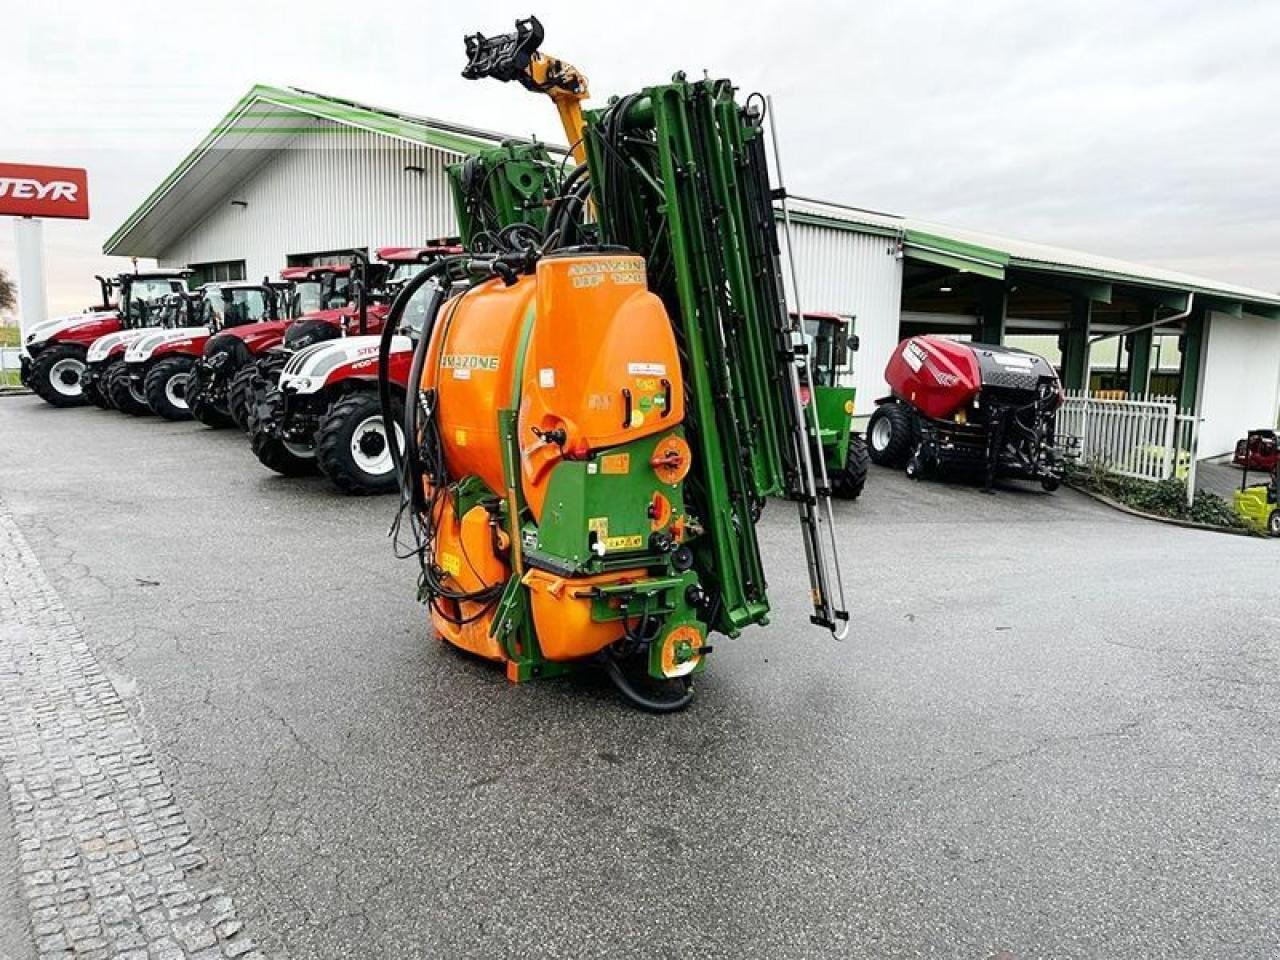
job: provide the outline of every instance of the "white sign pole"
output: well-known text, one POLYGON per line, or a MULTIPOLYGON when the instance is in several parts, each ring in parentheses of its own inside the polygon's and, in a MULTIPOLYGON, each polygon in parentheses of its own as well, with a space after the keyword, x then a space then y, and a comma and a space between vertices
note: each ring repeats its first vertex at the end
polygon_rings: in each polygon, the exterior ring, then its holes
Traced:
POLYGON ((18 264, 18 311, 20 335, 20 344, 25 344, 25 331, 48 318, 42 220, 28 217, 15 217, 13 222, 18 264))

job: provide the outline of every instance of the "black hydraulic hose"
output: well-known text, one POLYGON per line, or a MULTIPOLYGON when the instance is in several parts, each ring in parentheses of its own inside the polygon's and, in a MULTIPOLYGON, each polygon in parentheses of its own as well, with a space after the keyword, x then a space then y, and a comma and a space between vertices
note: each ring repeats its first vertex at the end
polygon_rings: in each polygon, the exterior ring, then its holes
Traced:
POLYGON ((409 466, 404 472, 398 462, 395 467, 402 481, 410 485, 410 497, 415 508, 422 506, 421 467, 417 445, 418 393, 426 357, 438 313, 444 298, 444 289, 437 288, 432 294, 427 306, 418 341, 415 345, 406 386, 406 403, 402 412, 405 443, 405 461, 409 466))
POLYGON ((658 714, 675 713, 687 707, 694 697, 694 685, 686 680, 686 691, 679 697, 673 700, 655 700, 639 692, 628 680, 621 668, 613 658, 606 655, 604 659, 605 670, 611 680, 622 695, 633 704, 643 710, 658 714))
MULTIPOLYGON (((403 460, 402 453, 395 441, 395 421, 389 375, 389 361, 391 344, 396 330, 411 299, 423 285, 445 272, 452 263, 461 258, 450 257, 430 265, 407 281, 397 294, 393 301, 380 336, 378 358, 378 391, 384 428, 397 474, 401 475, 403 460)), ((430 337, 428 323, 432 318, 426 316, 419 343, 425 343, 430 337)), ((414 385, 412 379, 408 385, 408 393, 412 395, 414 385)), ((406 434, 406 450, 411 438, 406 434)))

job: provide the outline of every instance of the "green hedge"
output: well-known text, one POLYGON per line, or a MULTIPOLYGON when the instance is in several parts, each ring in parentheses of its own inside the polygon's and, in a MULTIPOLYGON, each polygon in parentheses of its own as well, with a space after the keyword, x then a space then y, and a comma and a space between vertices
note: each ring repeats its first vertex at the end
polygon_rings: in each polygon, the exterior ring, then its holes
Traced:
POLYGON ((1187 505, 1187 488, 1184 480, 1176 478, 1155 482, 1117 476, 1097 467, 1077 467, 1070 470, 1068 480, 1073 485, 1102 495, 1137 510, 1163 517, 1227 528, 1241 529, 1247 527, 1226 499, 1210 491, 1198 490, 1191 505, 1187 505))

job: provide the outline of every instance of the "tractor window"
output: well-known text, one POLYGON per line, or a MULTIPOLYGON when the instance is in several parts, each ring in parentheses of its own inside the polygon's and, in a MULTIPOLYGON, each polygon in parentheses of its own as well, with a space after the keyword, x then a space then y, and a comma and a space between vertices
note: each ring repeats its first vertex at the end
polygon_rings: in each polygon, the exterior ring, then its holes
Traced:
POLYGON ((180 283, 169 278, 138 278, 130 281, 127 290, 129 320, 136 324, 149 325, 154 312, 156 302, 179 289, 180 283))
POLYGON ((427 283, 417 290, 407 304, 402 318, 399 332, 404 333, 415 338, 421 334, 426 317, 426 313, 432 292, 435 288, 431 283, 427 283))
POLYGON ((418 262, 393 263, 386 280, 388 285, 404 282, 415 276, 426 268, 426 264, 418 262))
POLYGON ((268 319, 268 306, 266 294, 261 289, 247 288, 230 290, 224 289, 211 289, 205 299, 203 318, 205 324, 216 330, 239 325, 259 322, 268 319))
POLYGON ((848 337, 843 323, 831 317, 805 317, 803 324, 805 335, 811 349, 811 361, 817 386, 835 386, 838 375, 848 362, 848 337))
POLYGON ((321 310, 322 288, 320 281, 296 281, 293 290, 293 297, 292 312, 293 316, 299 316, 321 310))
POLYGON ((346 275, 333 275, 326 286, 321 309, 340 309, 350 305, 351 301, 351 289, 350 278, 346 275))

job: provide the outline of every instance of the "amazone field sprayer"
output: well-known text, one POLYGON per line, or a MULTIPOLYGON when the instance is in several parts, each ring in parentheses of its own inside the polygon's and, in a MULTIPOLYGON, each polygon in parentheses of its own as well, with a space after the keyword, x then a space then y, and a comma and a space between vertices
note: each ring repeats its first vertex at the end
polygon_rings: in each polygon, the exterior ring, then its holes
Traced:
POLYGON ((812 621, 841 637, 848 629, 815 404, 801 397, 809 358, 803 329, 786 304, 773 204, 786 195, 769 187, 764 99, 738 100, 729 81, 672 79, 583 114, 587 81, 572 65, 541 53, 542 26, 532 17, 507 36, 467 38, 467 77, 517 81, 555 101, 578 164, 567 174, 540 144, 505 144, 451 168, 466 253, 434 263, 402 288, 384 330, 380 368, 386 435, 392 436, 398 411, 389 370, 390 344, 401 313, 423 284, 436 285, 409 375, 418 402, 403 403, 404 452, 397 451, 403 486, 401 532, 410 528, 421 568, 420 590, 438 635, 456 646, 501 663, 513 682, 560 673, 586 662, 599 662, 629 701, 656 712, 680 709, 693 698, 693 676, 704 669, 712 631, 732 637, 770 618, 769 593, 756 525, 768 498, 783 495, 798 505, 811 585, 812 621))

